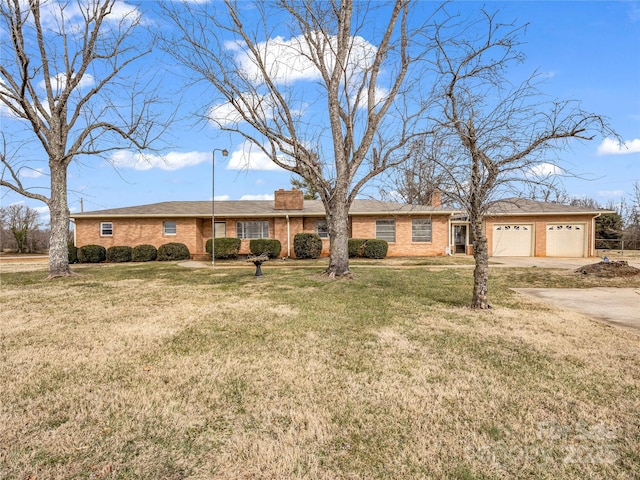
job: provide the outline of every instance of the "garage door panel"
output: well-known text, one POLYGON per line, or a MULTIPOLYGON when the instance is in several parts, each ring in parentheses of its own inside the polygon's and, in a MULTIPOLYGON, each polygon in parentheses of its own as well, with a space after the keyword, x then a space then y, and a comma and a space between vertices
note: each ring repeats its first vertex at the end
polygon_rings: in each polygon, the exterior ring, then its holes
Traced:
POLYGON ((492 250, 493 256, 531 256, 533 252, 533 226, 530 224, 496 224, 493 228, 493 235, 492 250))
POLYGON ((579 223, 565 223, 561 224, 547 224, 547 256, 552 257, 585 257, 586 236, 587 229, 585 224, 579 223))

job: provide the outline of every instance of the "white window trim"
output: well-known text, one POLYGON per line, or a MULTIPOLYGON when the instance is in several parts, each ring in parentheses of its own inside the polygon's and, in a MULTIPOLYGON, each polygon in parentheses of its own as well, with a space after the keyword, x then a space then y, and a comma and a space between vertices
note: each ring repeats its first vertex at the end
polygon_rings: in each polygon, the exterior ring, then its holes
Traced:
POLYGON ((163 221, 163 235, 166 236, 176 236, 177 234, 177 222, 175 221, 163 221), (173 233, 169 232, 167 232, 167 223, 174 223, 175 225, 175 230, 173 233))
MULTIPOLYGON (((376 219, 375 230, 375 238, 387 241, 389 243, 395 243, 396 241, 396 237, 397 233, 396 228, 396 223, 395 219, 376 219), (393 228, 393 240, 389 240, 380 236, 379 237, 378 226, 378 222, 392 222, 393 228)), ((392 224, 388 224, 386 225, 390 225, 392 224)))
POLYGON ((215 238, 222 238, 226 237, 226 222, 224 221, 215 221, 214 224, 214 234, 215 238), (224 230, 223 235, 220 236, 216 235, 218 228, 217 230, 216 226, 223 226, 224 228, 224 230))
POLYGON ((316 220, 315 225, 316 234, 322 239, 329 239, 328 226, 326 220, 316 220), (320 224, 324 224, 324 232, 320 232, 319 225, 322 225, 320 224))
POLYGON ((113 236, 113 222, 101 222, 100 225, 100 236, 103 237, 109 237, 113 236), (107 234, 108 233, 104 233, 105 228, 103 228, 107 225, 110 225, 109 231, 110 229, 111 233, 107 234))
POLYGON ((244 240, 259 239, 266 239, 270 238, 270 228, 269 221, 259 220, 249 220, 245 221, 236 221, 236 233, 237 237, 244 240), (261 236, 257 237, 246 237, 246 223, 261 223, 260 232, 261 236), (265 234, 265 223, 266 225, 266 237, 265 234), (244 225, 241 228, 240 225, 244 225), (241 232, 238 231, 241 229, 241 232))
POLYGON ((414 218, 411 225, 412 231, 411 236, 412 234, 412 243, 433 243, 433 222, 431 218, 414 218), (415 240, 414 233, 414 222, 416 221, 428 221, 429 223, 429 239, 427 240, 415 240))

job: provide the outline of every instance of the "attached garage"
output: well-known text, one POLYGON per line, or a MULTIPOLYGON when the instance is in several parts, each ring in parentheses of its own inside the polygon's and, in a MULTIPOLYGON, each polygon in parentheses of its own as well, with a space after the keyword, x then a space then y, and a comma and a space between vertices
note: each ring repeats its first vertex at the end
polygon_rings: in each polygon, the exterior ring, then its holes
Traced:
POLYGON ((563 223, 548 223, 546 226, 546 254, 550 257, 585 257, 587 249, 587 224, 583 223, 572 223, 567 222, 563 223))
POLYGON ((533 256, 533 251, 534 240, 533 236, 534 232, 533 224, 513 223, 493 224, 492 247, 492 252, 493 256, 533 256))

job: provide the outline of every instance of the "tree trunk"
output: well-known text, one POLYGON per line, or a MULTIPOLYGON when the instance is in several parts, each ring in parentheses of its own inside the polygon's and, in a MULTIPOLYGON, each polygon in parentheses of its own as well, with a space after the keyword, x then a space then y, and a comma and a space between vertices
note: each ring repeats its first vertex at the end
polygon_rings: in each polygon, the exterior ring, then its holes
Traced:
POLYGON ((71 275, 68 258, 68 242, 70 214, 67 201, 67 175, 66 166, 54 162, 50 162, 51 178, 51 193, 49 202, 50 218, 49 278, 52 278, 71 275))
POLYGON ((324 272, 331 277, 335 277, 350 276, 349 265, 348 247, 349 231, 348 205, 346 200, 342 199, 332 200, 326 209, 327 213, 327 224, 330 241, 330 263, 328 269, 324 272))
POLYGON ((472 308, 479 309, 486 309, 490 308, 488 301, 488 286, 489 276, 488 253, 488 247, 486 235, 483 227, 481 218, 470 219, 473 238, 474 258, 475 262, 473 295, 472 302, 472 308))

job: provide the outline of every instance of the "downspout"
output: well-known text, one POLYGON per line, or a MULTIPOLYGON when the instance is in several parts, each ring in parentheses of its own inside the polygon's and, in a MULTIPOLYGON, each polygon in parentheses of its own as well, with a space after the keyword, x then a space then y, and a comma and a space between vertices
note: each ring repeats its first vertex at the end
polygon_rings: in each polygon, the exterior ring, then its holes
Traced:
POLYGON ((445 252, 448 256, 452 256, 451 246, 452 244, 452 224, 451 219, 452 215, 450 214, 448 218, 448 226, 447 228, 448 232, 447 236, 448 242, 447 246, 445 248, 445 252))
POLYGON ((77 247, 77 236, 76 238, 77 232, 77 227, 75 221, 75 219, 70 219, 71 223, 73 223, 73 245, 77 247))
POLYGON ((291 257, 290 252, 291 254, 290 235, 290 219, 288 214, 286 215, 287 227, 287 258, 289 258, 291 257))
POLYGON ((595 257, 596 255, 596 228, 595 224, 596 218, 600 217, 603 213, 598 213, 592 220, 592 233, 593 231, 592 237, 590 234, 590 238, 593 238, 594 241, 593 244, 589 250, 589 257, 595 257))

